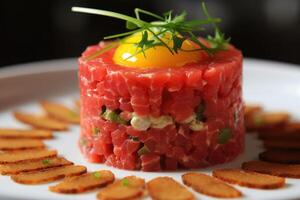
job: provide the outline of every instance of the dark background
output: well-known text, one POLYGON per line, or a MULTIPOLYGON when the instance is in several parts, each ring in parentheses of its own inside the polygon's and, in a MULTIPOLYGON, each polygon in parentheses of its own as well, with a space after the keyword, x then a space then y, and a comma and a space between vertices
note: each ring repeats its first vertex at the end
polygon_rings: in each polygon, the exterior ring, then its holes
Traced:
MULTIPOLYGON (((172 9, 179 12, 184 9, 189 11, 189 18, 202 17, 199 0, 79 0, 25 0, 0 0, 0 66, 10 65, 18 63, 49 59, 68 57, 78 57, 87 45, 95 44, 107 35, 118 33, 125 31, 124 22, 109 18, 83 14, 73 13, 69 10, 73 6, 84 6, 121 12, 127 14, 133 15, 133 8, 139 7, 160 13, 172 9)), ((300 64, 300 0, 207 0, 207 5, 213 16, 219 17, 223 17, 222 29, 226 34, 232 38, 232 43, 242 50, 245 56, 259 58, 276 60, 300 64)))

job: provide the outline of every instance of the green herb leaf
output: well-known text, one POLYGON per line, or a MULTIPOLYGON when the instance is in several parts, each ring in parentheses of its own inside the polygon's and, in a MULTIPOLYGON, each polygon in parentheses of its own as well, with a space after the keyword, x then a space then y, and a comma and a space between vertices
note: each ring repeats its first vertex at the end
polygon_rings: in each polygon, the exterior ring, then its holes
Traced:
POLYGON ((111 17, 126 21, 126 28, 131 31, 110 36, 105 37, 105 39, 110 39, 120 37, 125 37, 125 38, 102 49, 89 57, 88 60, 93 59, 102 54, 117 46, 133 33, 142 32, 142 39, 136 44, 137 50, 135 55, 141 53, 146 57, 145 51, 151 48, 155 48, 157 46, 163 46, 169 50, 171 54, 179 53, 179 51, 205 51, 210 55, 227 49, 227 45, 231 39, 225 37, 225 35, 220 30, 217 24, 221 22, 221 19, 211 17, 204 2, 202 2, 202 10, 207 19, 199 20, 186 20, 187 13, 183 12, 175 17, 172 16, 172 11, 165 13, 161 16, 151 12, 138 8, 135 9, 135 18, 130 16, 110 11, 79 7, 73 7, 71 11, 77 12, 93 14, 111 17), (214 36, 208 36, 206 40, 210 43, 210 47, 203 43, 195 36, 194 31, 201 31, 205 30, 204 25, 212 25, 215 30, 214 36), (182 45, 185 40, 191 40, 199 47, 192 50, 188 50, 182 49, 182 45), (173 45, 171 48, 168 43, 161 39, 161 36, 167 31, 171 36, 171 40, 173 40, 173 45), (147 22, 141 19, 140 14, 147 15, 154 18, 157 21, 147 22), (148 32, 152 34, 149 38, 148 32))
POLYGON ((96 172, 93 172, 94 177, 98 179, 102 178, 101 177, 101 173, 98 171, 94 171, 96 172))
POLYGON ((125 186, 129 186, 129 180, 126 178, 125 177, 122 181, 122 185, 125 186))
POLYGON ((185 21, 187 14, 187 13, 188 12, 184 11, 179 15, 175 16, 173 20, 171 21, 174 23, 183 23, 185 21))
POLYGON ((173 38, 173 49, 175 53, 178 53, 178 50, 180 50, 182 46, 183 43, 186 39, 182 37, 178 37, 177 35, 173 35, 172 40, 173 38))
POLYGON ((231 139, 232 135, 232 130, 228 128, 222 128, 224 129, 220 129, 219 132, 218 142, 221 144, 225 144, 231 139))
POLYGON ((41 161, 43 162, 42 163, 45 165, 49 165, 50 164, 50 160, 46 159, 41 161))
POLYGON ((137 153, 138 153, 138 157, 139 156, 150 153, 150 152, 149 148, 145 145, 143 147, 139 149, 137 153))
POLYGON ((130 30, 132 30, 137 28, 139 27, 135 24, 129 21, 126 21, 126 28, 130 30))

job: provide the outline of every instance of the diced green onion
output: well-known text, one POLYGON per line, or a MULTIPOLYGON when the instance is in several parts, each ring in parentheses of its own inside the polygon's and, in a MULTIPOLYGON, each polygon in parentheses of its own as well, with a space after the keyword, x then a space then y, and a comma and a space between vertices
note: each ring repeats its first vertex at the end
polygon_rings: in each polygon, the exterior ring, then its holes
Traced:
POLYGON ((218 142, 221 144, 225 144, 229 141, 232 136, 232 130, 228 128, 222 128, 224 129, 220 129, 219 133, 218 142))

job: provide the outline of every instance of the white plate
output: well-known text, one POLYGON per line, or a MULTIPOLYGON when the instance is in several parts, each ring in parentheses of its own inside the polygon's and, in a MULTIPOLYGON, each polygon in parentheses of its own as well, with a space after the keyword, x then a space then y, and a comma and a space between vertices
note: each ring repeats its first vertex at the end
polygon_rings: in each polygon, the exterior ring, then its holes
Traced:
MULTIPOLYGON (((39 112, 40 110, 37 101, 43 99, 49 99, 71 105, 73 100, 78 97, 77 82, 77 64, 75 59, 66 59, 62 60, 58 60, 35 63, 0 69, 0 127, 25 127, 25 125, 19 123, 12 117, 11 112, 14 110, 19 110, 31 112, 39 112)), ((300 109, 298 109, 300 104, 300 68, 287 64, 251 59, 246 59, 244 66, 244 97, 247 102, 261 103, 268 109, 286 110, 291 112, 295 117, 300 118, 300 109)), ((109 167, 99 164, 91 164, 85 161, 81 155, 77 147, 77 141, 79 133, 79 127, 73 126, 69 132, 57 133, 54 140, 45 141, 50 148, 57 149, 59 153, 75 163, 87 166, 88 170, 109 169, 113 171, 118 178, 133 174, 144 178, 148 180, 157 176, 169 176, 173 177, 179 181, 183 171, 179 172, 165 172, 155 173, 121 170, 109 167)), ((48 186, 56 183, 33 186, 28 186, 15 183, 6 176, 0 176, 0 199, 23 199, 33 200, 56 199, 62 200, 67 199, 77 200, 82 199, 96 199, 96 192, 79 195, 65 195, 52 193, 48 191, 48 186)), ((294 179, 287 179, 287 184, 285 188, 274 190, 256 190, 236 186, 244 193, 244 199, 295 199, 300 198, 300 180, 294 179)), ((239 167, 242 162, 249 160, 256 159, 258 154, 261 150, 261 143, 254 138, 253 135, 247 135, 246 152, 233 162, 223 165, 216 166, 215 168, 228 167, 239 167)), ((200 199, 213 199, 206 196, 194 193, 200 199)), ((213 168, 198 170, 209 174, 213 168)))

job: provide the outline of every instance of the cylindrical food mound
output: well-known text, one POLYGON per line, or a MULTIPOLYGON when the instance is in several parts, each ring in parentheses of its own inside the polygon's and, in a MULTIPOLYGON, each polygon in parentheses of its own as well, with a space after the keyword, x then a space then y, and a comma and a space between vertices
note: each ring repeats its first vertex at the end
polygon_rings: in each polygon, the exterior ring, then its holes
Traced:
POLYGON ((118 66, 112 60, 115 48, 91 60, 85 59, 102 48, 106 44, 102 43, 100 45, 88 47, 79 60, 79 74, 81 97, 81 134, 79 143, 81 151, 89 161, 102 163, 119 168, 134 170, 153 171, 200 168, 231 161, 244 150, 244 129, 242 91, 242 54, 232 46, 227 50, 208 57, 199 63, 186 65, 182 67, 142 69, 118 66))

